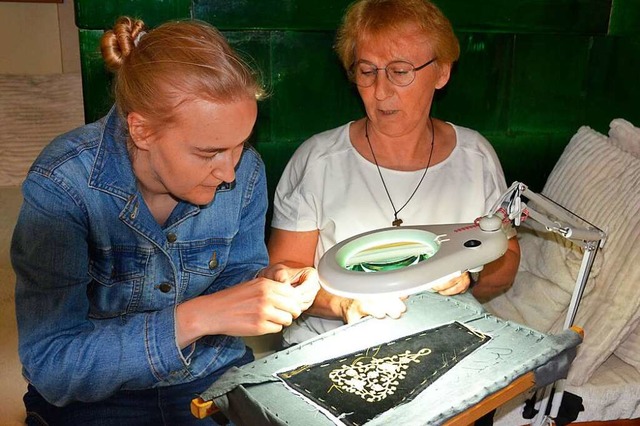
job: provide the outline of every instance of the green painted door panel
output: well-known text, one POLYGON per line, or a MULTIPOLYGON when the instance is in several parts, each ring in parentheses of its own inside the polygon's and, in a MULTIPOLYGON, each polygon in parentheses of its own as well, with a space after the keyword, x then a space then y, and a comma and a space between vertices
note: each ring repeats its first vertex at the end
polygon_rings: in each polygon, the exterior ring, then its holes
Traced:
POLYGON ((640 86, 638 82, 640 74, 640 34, 624 37, 595 37, 589 67, 587 116, 584 122, 605 134, 608 132, 610 121, 615 118, 625 118, 636 126, 640 126, 640 86))
POLYGON ((229 43, 258 74, 258 78, 261 82, 267 93, 267 97, 258 103, 258 119, 251 138, 252 144, 258 141, 271 142, 271 104, 273 95, 270 89, 271 83, 270 83, 272 71, 270 54, 271 36, 270 32, 266 31, 223 31, 224 35, 228 39, 229 43))
MULTIPOLYGON (((514 0, 434 0, 452 22, 457 31, 478 31, 518 33, 606 34, 612 0, 538 0, 534 1, 514 0)), ((352 0, 334 0, 320 1, 298 0, 193 0, 193 16, 211 22, 223 29, 326 30, 332 30, 336 28, 346 8, 352 0)))
POLYGON ((609 21, 609 15, 612 0, 482 0, 433 0, 451 21, 456 30, 474 32, 535 33, 576 34, 606 34, 609 21))
POLYGON ((574 131, 586 120, 586 90, 589 54, 592 38, 587 36, 527 35, 517 35, 515 39, 511 89, 509 97, 510 107, 509 130, 515 132, 526 131, 560 132, 574 131))
POLYGON ((612 6, 611 18, 609 26, 609 34, 614 35, 636 35, 640 34, 640 1, 636 0, 614 0, 612 6))
POLYGON ((445 120, 481 131, 505 131, 508 127, 508 94, 510 83, 513 43, 514 36, 507 34, 483 33, 461 33, 459 36, 461 48, 460 60, 454 67, 448 84, 441 90, 437 92, 432 109, 433 115, 445 120))
POLYGON ((104 29, 111 28, 118 17, 125 15, 142 19, 147 25, 156 26, 161 23, 173 19, 191 18, 191 0, 75 0, 76 25, 83 29, 104 29))
POLYGON ((112 74, 105 68, 100 51, 100 39, 103 34, 103 30, 79 30, 79 38, 81 53, 81 66, 83 90, 85 119, 86 122, 92 122, 105 115, 113 104, 113 100, 111 89, 112 74))
POLYGON ((540 192, 553 168, 571 137, 577 129, 571 131, 556 133, 537 132, 533 133, 521 133, 517 134, 500 132, 496 133, 490 132, 483 134, 491 142, 501 162, 508 186, 514 181, 519 181, 524 183, 535 192, 540 192))
POLYGON ((358 96, 347 78, 331 48, 333 37, 333 33, 313 32, 273 32, 271 48, 272 71, 271 80, 273 95, 271 102, 271 113, 272 139, 279 141, 295 141, 299 143, 314 133, 332 128, 363 115, 358 96))
POLYGON ((273 142, 293 141, 299 143, 314 133, 334 127, 362 114, 359 99, 348 80, 331 48, 333 34, 321 32, 257 31, 224 31, 231 45, 248 59, 260 73, 269 96, 260 103, 259 116, 253 138, 261 144, 273 142))
POLYGON ((325 1, 293 0, 193 0, 193 13, 194 17, 210 22, 219 28, 227 30, 242 29, 302 30, 335 30, 346 8, 353 0, 329 0, 325 1))

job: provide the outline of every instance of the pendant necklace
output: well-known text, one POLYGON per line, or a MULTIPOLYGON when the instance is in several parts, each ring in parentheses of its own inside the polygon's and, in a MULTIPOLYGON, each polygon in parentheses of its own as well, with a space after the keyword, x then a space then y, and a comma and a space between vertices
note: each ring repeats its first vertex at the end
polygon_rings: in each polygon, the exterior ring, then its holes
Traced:
POLYGON ((432 136, 430 152, 428 162, 423 174, 415 189, 405 203, 398 209, 396 209, 384 179, 374 151, 368 135, 368 117, 365 122, 365 136, 381 180, 387 196, 394 211, 394 219, 392 222, 392 226, 399 226, 404 222, 397 216, 408 204, 414 196, 421 185, 425 177, 430 165, 434 148, 435 130, 432 118, 429 117, 432 129, 432 136))

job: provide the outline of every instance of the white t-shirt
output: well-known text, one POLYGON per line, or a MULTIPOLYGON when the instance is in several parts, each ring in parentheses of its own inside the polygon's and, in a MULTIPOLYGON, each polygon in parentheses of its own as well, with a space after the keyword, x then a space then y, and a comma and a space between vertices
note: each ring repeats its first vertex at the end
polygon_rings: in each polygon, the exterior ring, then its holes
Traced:
MULTIPOLYGON (((312 136, 297 149, 285 169, 276 189, 272 227, 290 231, 308 231, 319 230, 319 238, 315 254, 315 266, 324 253, 338 242, 363 232, 391 226, 394 219, 394 211, 385 190, 376 166, 361 156, 350 142, 348 124, 312 136)), ((478 132, 451 124, 456 134, 456 145, 449 157, 439 164, 430 166, 422 183, 413 197, 398 215, 405 225, 468 223, 487 213, 494 203, 507 189, 503 172, 496 153, 488 141, 478 132)), ((396 210, 404 205, 420 181, 425 170, 403 171, 380 168, 396 210)), ((330 320, 304 315, 282 333, 287 344, 297 343, 342 325, 342 320, 330 320)))

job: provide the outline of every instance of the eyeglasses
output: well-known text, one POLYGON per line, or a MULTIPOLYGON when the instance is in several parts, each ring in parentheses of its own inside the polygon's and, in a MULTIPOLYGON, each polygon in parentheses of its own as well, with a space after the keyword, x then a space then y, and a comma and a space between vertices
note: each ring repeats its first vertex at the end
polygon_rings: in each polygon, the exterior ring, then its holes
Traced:
POLYGON ((414 81, 416 72, 432 64, 437 59, 435 57, 424 64, 417 67, 410 63, 405 61, 395 61, 391 62, 382 68, 378 68, 374 64, 367 61, 361 60, 355 63, 350 70, 350 77, 355 84, 360 87, 370 87, 376 80, 378 71, 384 70, 388 80, 395 85, 400 86, 408 86, 414 81))

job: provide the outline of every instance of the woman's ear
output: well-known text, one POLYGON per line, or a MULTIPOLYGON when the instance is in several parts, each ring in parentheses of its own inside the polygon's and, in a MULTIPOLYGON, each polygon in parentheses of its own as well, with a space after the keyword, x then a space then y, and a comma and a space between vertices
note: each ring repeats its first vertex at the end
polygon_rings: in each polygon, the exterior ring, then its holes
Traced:
POLYGON ((127 115, 127 120, 130 136, 133 143, 139 150, 148 150, 150 143, 149 137, 150 133, 147 120, 140 114, 135 112, 132 112, 127 115))
POLYGON ((452 63, 438 63, 438 68, 439 76, 436 82, 435 88, 440 89, 444 87, 448 83, 450 76, 452 67, 452 63))

